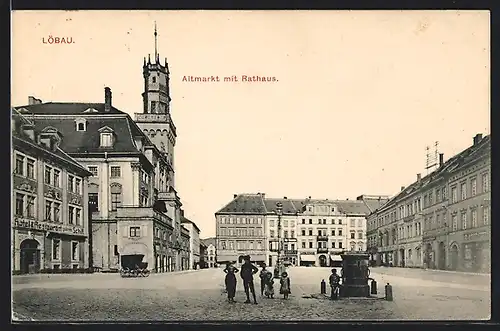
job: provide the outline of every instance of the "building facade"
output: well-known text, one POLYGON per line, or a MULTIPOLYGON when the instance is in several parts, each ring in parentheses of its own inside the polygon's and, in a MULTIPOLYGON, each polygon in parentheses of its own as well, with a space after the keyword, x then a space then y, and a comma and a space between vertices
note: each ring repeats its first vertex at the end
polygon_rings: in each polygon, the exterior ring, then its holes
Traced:
POLYGON ((406 187, 402 187, 400 192, 385 205, 373 212, 368 219, 368 233, 369 249, 378 264, 386 264, 403 267, 422 267, 436 269, 486 272, 490 270, 491 229, 490 222, 490 190, 491 156, 490 137, 479 134, 474 137, 472 146, 445 162, 441 153, 438 169, 425 177, 417 176, 417 181, 406 187))
POLYGON ((60 148, 63 137, 51 129, 37 131, 32 121, 13 109, 12 114, 12 162, 13 212, 11 228, 12 269, 14 273, 34 273, 49 269, 56 271, 66 269, 87 269, 89 265, 89 235, 87 182, 91 173, 80 165, 60 148))
POLYGON ((200 258, 200 230, 196 224, 192 221, 183 216, 185 211, 181 210, 181 222, 182 226, 189 230, 190 240, 189 248, 190 246, 189 257, 189 269, 195 269, 199 268, 200 258))
POLYGON ((216 238, 207 238, 202 240, 203 242, 206 246, 206 257, 207 267, 210 268, 216 267, 217 255, 216 242, 216 238))
MULTIPOLYGON (((281 199, 268 198, 262 193, 257 194, 245 194, 235 195, 233 201, 216 213, 217 225, 218 261, 226 261, 219 258, 222 253, 221 248, 226 247, 226 242, 234 241, 241 239, 240 234, 250 232, 231 231, 221 217, 226 217, 224 213, 231 213, 233 217, 244 212, 251 213, 256 219, 263 218, 264 223, 261 227, 265 235, 261 260, 254 260, 258 263, 263 261, 269 266, 276 266, 278 259, 289 265, 304 265, 327 266, 336 265, 342 258, 338 255, 347 250, 366 251, 366 216, 387 201, 387 197, 377 196, 361 196, 354 200, 339 200, 289 199, 285 197, 281 199), (276 208, 279 202, 282 206, 280 211, 276 208)), ((237 255, 244 255, 248 248, 243 247, 237 255)), ((245 223, 245 227, 251 228, 250 224, 245 223)), ((232 261, 236 261, 234 254, 232 261)))

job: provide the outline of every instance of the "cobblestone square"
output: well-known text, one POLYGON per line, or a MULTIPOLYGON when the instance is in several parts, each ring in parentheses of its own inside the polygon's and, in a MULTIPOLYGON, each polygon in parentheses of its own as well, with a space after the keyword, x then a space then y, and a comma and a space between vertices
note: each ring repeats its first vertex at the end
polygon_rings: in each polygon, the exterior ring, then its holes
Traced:
MULTIPOLYGON (((117 274, 67 275, 44 275, 14 276, 13 281, 13 309, 18 320, 59 321, 177 321, 183 320, 210 321, 228 320, 232 321, 311 320, 323 321, 346 320, 379 320, 422 319, 427 320, 490 319, 490 277, 485 275, 474 275, 415 269, 389 268, 373 268, 371 274, 378 282, 378 297, 383 298, 385 282, 393 285, 394 301, 390 302, 380 299, 342 299, 338 301, 323 300, 305 297, 320 293, 320 281, 328 278, 330 268, 294 267, 289 269, 293 293, 287 301, 278 296, 273 299, 261 298, 258 293, 258 305, 244 304, 245 296, 240 277, 237 284, 236 303, 232 304, 227 302, 223 287, 224 275, 220 269, 209 269, 163 274, 154 274, 147 278, 122 278, 117 274)), ((256 289, 260 286, 256 279, 256 289)))

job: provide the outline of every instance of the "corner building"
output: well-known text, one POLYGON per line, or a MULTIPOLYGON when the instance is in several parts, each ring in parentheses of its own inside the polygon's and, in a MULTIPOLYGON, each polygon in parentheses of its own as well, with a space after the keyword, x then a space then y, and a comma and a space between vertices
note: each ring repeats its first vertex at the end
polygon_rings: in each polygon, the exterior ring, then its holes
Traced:
POLYGON ((12 114, 12 154, 13 212, 11 228, 12 270, 15 274, 36 273, 44 270, 85 269, 89 268, 89 232, 87 190, 87 181, 91 173, 64 152, 60 147, 63 138, 57 131, 50 127, 37 131, 32 121, 13 109, 12 114))

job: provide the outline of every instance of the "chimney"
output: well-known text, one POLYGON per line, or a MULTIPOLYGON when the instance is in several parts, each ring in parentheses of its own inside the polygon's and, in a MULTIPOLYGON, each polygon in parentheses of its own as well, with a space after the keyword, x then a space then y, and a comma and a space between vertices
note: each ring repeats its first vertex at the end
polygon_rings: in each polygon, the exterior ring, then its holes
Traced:
POLYGON ((417 175, 417 182, 420 182, 421 178, 421 174, 419 172, 417 175))
POLYGON ((237 194, 233 194, 233 199, 237 198, 238 195, 237 194))
POLYGON ((405 186, 401 186, 401 190, 402 192, 405 188, 405 186))
POLYGON ((439 167, 442 167, 444 163, 444 155, 445 154, 441 153, 439 155, 439 167))
POLYGON ((475 145, 479 143, 482 139, 482 134, 478 133, 473 139, 473 145, 475 145))
POLYGON ((28 99, 29 99, 29 103, 27 104, 32 105, 41 104, 42 102, 43 101, 32 96, 29 96, 28 99))
POLYGON ((112 102, 112 95, 111 90, 109 87, 105 87, 105 112, 109 112, 111 110, 112 102))

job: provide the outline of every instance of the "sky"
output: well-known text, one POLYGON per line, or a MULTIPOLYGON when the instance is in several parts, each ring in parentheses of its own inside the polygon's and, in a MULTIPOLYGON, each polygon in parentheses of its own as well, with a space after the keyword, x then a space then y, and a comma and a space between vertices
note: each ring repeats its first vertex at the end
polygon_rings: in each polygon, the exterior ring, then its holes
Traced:
POLYGON ((426 174, 426 146, 439 142, 438 148, 446 160, 471 145, 474 134, 490 132, 490 41, 488 11, 102 11, 15 11, 12 15, 12 105, 27 105, 30 94, 46 102, 104 102, 104 86, 112 88, 114 107, 131 114, 142 112, 142 66, 144 57, 154 53, 154 21, 158 30, 158 50, 162 61, 167 56, 170 69, 171 112, 178 134, 175 150, 176 189, 181 197, 186 216, 199 225, 201 238, 215 236, 215 212, 231 201, 234 194, 264 192, 268 197, 353 199, 362 194, 391 196, 416 180, 417 173, 426 174), (220 82, 183 82, 184 76, 212 76, 219 76, 220 82), (242 82, 241 75, 277 78, 275 82, 242 82), (73 44, 48 44, 48 37, 72 38, 73 44), (223 77, 234 75, 239 78, 239 82, 224 82, 223 77))

